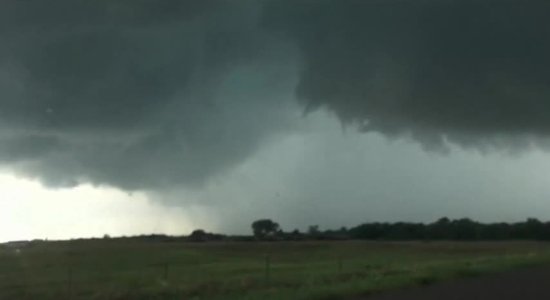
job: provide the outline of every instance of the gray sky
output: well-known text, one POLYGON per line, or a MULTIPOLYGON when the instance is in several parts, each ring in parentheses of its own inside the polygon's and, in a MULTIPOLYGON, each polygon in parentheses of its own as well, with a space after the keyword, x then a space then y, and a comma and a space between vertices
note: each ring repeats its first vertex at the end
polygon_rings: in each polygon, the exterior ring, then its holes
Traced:
POLYGON ((323 228, 354 225, 366 221, 431 221, 441 216, 510 221, 533 217, 548 219, 548 155, 550 75, 549 4, 543 1, 520 2, 507 0, 457 1, 360 0, 276 1, 99 1, 91 3, 64 0, 46 1, 3 1, 0 13, 0 187, 9 196, 0 201, 0 240, 49 236, 54 238, 158 232, 185 233, 196 227, 232 233, 245 233, 255 218, 274 217, 286 230, 318 223, 323 228))

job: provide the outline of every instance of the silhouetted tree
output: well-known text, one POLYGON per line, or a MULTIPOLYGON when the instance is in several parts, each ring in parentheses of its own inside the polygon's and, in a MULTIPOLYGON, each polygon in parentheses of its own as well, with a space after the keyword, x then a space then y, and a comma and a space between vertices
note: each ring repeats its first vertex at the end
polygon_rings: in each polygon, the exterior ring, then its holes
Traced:
POLYGON ((302 233, 298 230, 300 229, 295 229, 288 235, 290 235, 292 239, 296 240, 301 238, 302 237, 302 233))
POLYGON ((426 226, 426 233, 425 237, 428 239, 448 239, 449 237, 448 235, 450 227, 451 222, 449 218, 445 217, 438 219, 437 221, 426 226))
POLYGON ((308 227, 308 234, 313 237, 319 236, 320 234, 319 226, 317 225, 312 225, 308 227))
POLYGON ((467 218, 461 218, 463 219, 453 220, 450 225, 451 227, 451 235, 452 239, 459 240, 474 240, 478 238, 478 223, 471 220, 467 218))
POLYGON ((202 242, 207 240, 207 234, 204 230, 200 229, 196 229, 198 230, 194 230, 189 236, 189 240, 196 242, 202 242))
POLYGON ((279 230, 279 224, 269 219, 261 219, 253 222, 251 226, 253 231, 254 236, 259 239, 264 239, 271 236, 275 235, 279 230))

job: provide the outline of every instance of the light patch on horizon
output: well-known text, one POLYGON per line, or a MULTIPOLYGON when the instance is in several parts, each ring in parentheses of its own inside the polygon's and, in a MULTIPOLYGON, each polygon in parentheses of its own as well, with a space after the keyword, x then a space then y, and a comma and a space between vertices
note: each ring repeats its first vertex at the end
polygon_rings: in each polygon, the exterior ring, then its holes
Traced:
POLYGON ((113 236, 146 234, 151 233, 161 233, 175 235, 186 234, 193 229, 191 216, 198 218, 202 213, 195 208, 164 206, 157 202, 150 201, 145 193, 127 193, 120 190, 108 187, 98 187, 90 185, 83 185, 69 189, 50 189, 43 186, 38 182, 4 173, 0 175, 0 243, 12 240, 39 239, 65 239, 85 237, 100 237, 106 234, 113 236))

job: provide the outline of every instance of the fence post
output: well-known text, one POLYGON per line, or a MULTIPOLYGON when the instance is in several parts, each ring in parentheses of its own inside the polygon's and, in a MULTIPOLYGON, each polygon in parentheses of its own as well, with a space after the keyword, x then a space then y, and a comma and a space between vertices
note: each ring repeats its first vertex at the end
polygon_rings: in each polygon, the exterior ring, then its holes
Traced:
POLYGON ((73 291, 72 293, 73 286, 72 288, 73 283, 72 268, 70 267, 68 267, 67 272, 67 283, 68 295, 68 299, 72 299, 72 298, 73 291))
POLYGON ((270 281, 270 258, 269 254, 266 254, 265 257, 265 280, 268 285, 270 281))
POLYGON ((168 279, 168 270, 169 266, 168 263, 164 263, 163 268, 163 278, 166 282, 168 279))

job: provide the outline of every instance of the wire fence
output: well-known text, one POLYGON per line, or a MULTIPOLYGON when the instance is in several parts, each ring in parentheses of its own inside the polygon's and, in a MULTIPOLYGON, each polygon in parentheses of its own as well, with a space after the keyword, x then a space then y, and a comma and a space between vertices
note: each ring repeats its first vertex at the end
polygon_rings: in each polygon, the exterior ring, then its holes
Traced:
POLYGON ((194 288, 200 288, 207 281, 214 285, 223 285, 225 281, 239 281, 244 289, 248 286, 242 282, 263 288, 280 283, 282 279, 286 280, 285 287, 292 283, 298 285, 308 282, 308 278, 299 278, 301 274, 306 274, 311 269, 318 269, 320 265, 330 275, 343 274, 343 260, 341 256, 319 262, 315 264, 300 262, 277 261, 272 255, 260 255, 253 259, 232 261, 202 262, 191 263, 167 261, 151 263, 123 264, 115 266, 103 265, 92 266, 88 265, 81 266, 65 261, 55 264, 38 266, 22 265, 17 269, 7 270, 0 269, 0 289, 11 290, 13 295, 18 295, 23 299, 25 294, 31 291, 56 294, 64 299, 71 299, 94 290, 138 289, 148 287, 155 287, 186 286, 192 294, 194 288), (293 274, 295 278, 289 279, 289 274, 293 274))

